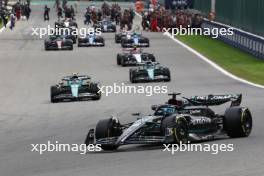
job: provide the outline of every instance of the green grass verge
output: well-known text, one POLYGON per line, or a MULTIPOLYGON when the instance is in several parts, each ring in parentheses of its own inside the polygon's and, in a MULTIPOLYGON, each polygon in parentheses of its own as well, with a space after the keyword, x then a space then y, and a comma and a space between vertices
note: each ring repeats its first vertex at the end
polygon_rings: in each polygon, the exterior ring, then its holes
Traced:
POLYGON ((221 41, 213 39, 209 37, 205 36, 196 36, 176 36, 179 40, 191 47, 217 64, 229 72, 239 77, 258 84, 264 85, 264 61, 257 58, 234 47, 228 45, 221 41))

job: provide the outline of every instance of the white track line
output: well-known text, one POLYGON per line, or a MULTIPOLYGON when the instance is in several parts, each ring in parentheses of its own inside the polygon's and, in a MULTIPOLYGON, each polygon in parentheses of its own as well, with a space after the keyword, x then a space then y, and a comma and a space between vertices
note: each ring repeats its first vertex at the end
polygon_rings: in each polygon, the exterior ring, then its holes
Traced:
MULTIPOLYGON (((200 53, 187 45, 177 39, 173 36, 167 33, 165 36, 169 37, 171 39, 175 42, 177 43, 200 58, 201 59, 206 62, 213 67, 225 75, 233 79, 243 83, 246 84, 250 85, 255 87, 264 89, 264 86, 259 84, 256 84, 241 78, 236 76, 229 72, 224 69, 200 53)), ((140 17, 141 19, 141 15, 136 12, 136 15, 140 17)))

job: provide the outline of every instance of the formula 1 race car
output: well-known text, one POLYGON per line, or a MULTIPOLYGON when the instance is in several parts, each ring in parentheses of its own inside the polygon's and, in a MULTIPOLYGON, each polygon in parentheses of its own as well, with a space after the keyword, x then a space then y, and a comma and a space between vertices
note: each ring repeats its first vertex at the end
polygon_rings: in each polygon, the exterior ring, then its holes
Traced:
POLYGON ((78 26, 77 22, 70 19, 66 19, 64 20, 55 22, 55 28, 78 28, 78 26))
POLYGON ((98 83, 92 82, 90 81, 90 77, 86 75, 82 75, 80 76, 76 74, 71 75, 73 76, 67 76, 62 78, 62 82, 56 85, 50 87, 50 99, 52 103, 54 103, 65 100, 82 100, 87 99, 98 100, 101 98, 101 94, 99 91, 98 83))
POLYGON ((101 32, 106 32, 104 33, 111 32, 116 32, 116 26, 109 20, 102 20, 104 21, 100 21, 97 23, 93 25, 94 29, 99 29, 97 28, 101 29, 101 32))
POLYGON ((103 37, 102 36, 98 36, 94 34, 90 35, 91 34, 87 34, 85 38, 78 38, 78 47, 87 46, 105 46, 105 41, 103 37))
POLYGON ((76 43, 77 35, 77 30, 78 26, 76 22, 69 19, 68 20, 58 21, 60 22, 55 22, 55 28, 57 33, 54 34, 57 35, 64 35, 68 36, 68 38, 72 39, 72 40, 74 44, 76 43))
MULTIPOLYGON (((152 115, 144 116, 130 123, 124 124, 120 123, 117 117, 113 117, 99 121, 97 124, 95 129, 90 129, 85 140, 85 145, 94 144, 100 144, 103 150, 116 150, 120 145, 135 144, 153 145, 162 144, 169 144, 173 143, 177 144, 217 139, 222 139, 228 137, 234 138, 239 137, 246 137, 250 135, 252 127, 252 118, 250 110, 246 107, 242 107, 240 106, 242 98, 242 94, 237 94, 198 96, 188 98, 184 98, 184 100, 178 100, 175 98, 177 94, 170 94, 174 97, 167 103, 162 105, 157 105, 151 106, 155 113, 152 115), (221 105, 228 102, 231 102, 230 107, 226 108, 225 113, 220 115, 213 111, 209 106, 221 105), (168 103, 173 101, 173 104, 168 103)), ((140 115, 138 113, 133 115, 140 115)))
POLYGON ((124 48, 131 48, 135 46, 138 47, 149 47, 150 45, 149 39, 145 37, 144 37, 140 34, 135 33, 131 34, 127 34, 126 37, 122 37, 121 40, 121 46, 124 48))
POLYGON ((132 49, 123 49, 123 53, 118 53, 117 56, 117 65, 126 66, 133 66, 144 63, 149 61, 153 62, 157 61, 156 60, 153 54, 148 53, 144 53, 141 48, 134 48, 132 49))
POLYGON ((122 38, 125 38, 129 33, 126 31, 121 31, 120 33, 116 33, 115 36, 115 43, 121 43, 122 38))
POLYGON ((147 63, 143 63, 137 68, 131 68, 129 71, 129 75, 130 81, 131 83, 144 82, 150 82, 163 81, 168 82, 171 80, 169 68, 161 66, 156 62, 145 62, 147 63))
POLYGON ((71 38, 72 37, 70 37, 66 35, 51 35, 53 36, 49 36, 49 38, 48 38, 44 41, 45 49, 46 50, 73 50, 73 42, 71 38))

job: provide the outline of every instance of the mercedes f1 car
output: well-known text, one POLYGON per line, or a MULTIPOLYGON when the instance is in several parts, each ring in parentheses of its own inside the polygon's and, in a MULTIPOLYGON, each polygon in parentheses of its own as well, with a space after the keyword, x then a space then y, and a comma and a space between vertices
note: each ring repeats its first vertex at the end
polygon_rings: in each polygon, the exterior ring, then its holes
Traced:
POLYGON ((153 62, 157 61, 156 60, 153 54, 143 52, 141 48, 136 48, 132 49, 123 49, 123 53, 118 53, 117 56, 117 65, 126 66, 133 66, 144 63, 149 61, 153 62))
POLYGON ((55 29, 57 29, 57 32, 59 31, 59 33, 56 33, 57 34, 67 35, 68 37, 68 38, 72 39, 72 40, 74 44, 76 43, 77 35, 77 30, 78 26, 76 22, 71 20, 65 20, 63 21, 55 22, 55 29))
POLYGON ((71 38, 72 37, 70 37, 66 35, 51 35, 53 36, 49 36, 49 38, 48 38, 44 41, 45 49, 46 50, 73 50, 73 42, 71 38))
POLYGON ((169 68, 161 66, 160 65, 159 63, 155 62, 145 62, 147 63, 143 63, 137 68, 131 68, 129 71, 129 75, 130 81, 131 83, 144 82, 151 82, 162 81, 169 82, 171 79, 170 72, 169 68))
POLYGON ((104 21, 101 21, 95 24, 94 23, 94 27, 93 25, 94 29, 99 29, 97 28, 101 29, 101 32, 106 32, 104 33, 111 32, 116 32, 116 27, 111 21, 107 20, 102 20, 104 21))
POLYGON ((126 31, 121 31, 120 33, 116 33, 115 36, 115 43, 121 43, 122 38, 125 38, 128 34, 128 32, 126 31))
POLYGON ((100 144, 103 150, 116 150, 120 145, 135 144, 163 144, 176 143, 174 144, 193 142, 217 139, 222 139, 228 137, 234 138, 239 137, 246 137, 250 135, 252 127, 252 118, 250 110, 246 107, 240 106, 242 98, 241 94, 197 96, 192 97, 181 100, 176 100, 176 94, 172 94, 173 97, 165 104, 152 106, 154 114, 139 118, 133 122, 125 124, 120 123, 117 117, 113 117, 99 121, 97 124, 95 129, 90 129, 85 140, 85 145, 94 144, 100 144), (230 101, 231 103, 230 107, 226 108, 225 113, 221 115, 212 110, 209 106, 221 105, 230 101))
POLYGON ((73 27, 74 28, 78 28, 78 26, 77 22, 70 19, 68 19, 64 20, 55 22, 55 28, 69 28, 73 27))
POLYGON ((82 75, 80 76, 76 74, 71 75, 73 76, 67 76, 63 78, 62 77, 62 82, 56 85, 50 87, 50 99, 52 103, 54 103, 65 100, 82 100, 87 99, 98 100, 101 98, 101 94, 99 91, 98 83, 92 82, 90 81, 90 77, 86 75, 82 75))
POLYGON ((94 34, 90 35, 91 34, 87 34, 85 38, 78 38, 78 47, 87 46, 105 46, 105 42, 103 37, 102 36, 98 36, 94 34))
POLYGON ((132 33, 134 34, 128 34, 124 37, 121 38, 121 46, 124 48, 131 48, 135 46, 138 47, 149 47, 150 45, 149 39, 145 37, 142 36, 142 34, 132 33))

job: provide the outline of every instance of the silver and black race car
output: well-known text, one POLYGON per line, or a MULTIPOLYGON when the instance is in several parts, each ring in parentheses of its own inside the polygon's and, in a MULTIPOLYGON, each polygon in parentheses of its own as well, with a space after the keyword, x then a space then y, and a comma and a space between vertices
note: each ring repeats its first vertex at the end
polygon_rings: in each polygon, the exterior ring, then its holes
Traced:
POLYGON ((93 25, 94 29, 98 29, 98 28, 102 30, 100 31, 105 33, 110 32, 116 32, 116 26, 109 20, 102 20, 104 21, 100 21, 97 23, 93 25))
POLYGON ((140 48, 136 48, 136 47, 132 49, 123 49, 123 53, 118 53, 117 56, 117 65, 126 66, 134 66, 147 62, 152 61, 150 62, 155 62, 156 60, 154 55, 150 53, 142 52, 144 51, 140 48))
POLYGON ((100 36, 93 34, 87 34, 86 37, 83 38, 81 37, 78 38, 78 47, 87 46, 105 46, 105 41, 103 37, 101 36, 100 36))
POLYGON ((141 65, 137 68, 130 68, 129 73, 130 82, 132 83, 145 82, 157 82, 162 81, 169 82, 171 79, 170 72, 169 68, 161 66, 160 65, 158 62, 147 62, 140 64, 141 65))
POLYGON ((70 36, 66 35, 52 35, 44 41, 44 44, 45 50, 73 50, 73 42, 70 36))
POLYGON ((93 82, 90 81, 90 77, 86 75, 80 75, 74 74, 71 76, 67 76, 62 78, 62 82, 53 86, 51 86, 50 91, 50 99, 52 103, 55 103, 60 101, 69 100, 82 100, 87 99, 98 100, 101 98, 101 94, 99 90, 100 90, 98 86, 99 83, 93 82))
POLYGON ((68 37, 68 38, 72 39, 72 40, 75 45, 76 41, 78 32, 77 31, 78 26, 76 22, 69 19, 66 20, 55 22, 55 27, 56 31, 55 35, 67 35, 68 37))
POLYGON ((250 110, 246 107, 240 106, 242 98, 241 94, 214 95, 202 96, 196 96, 188 98, 184 98, 184 100, 176 100, 176 94, 172 94, 173 98, 169 100, 166 104, 151 106, 154 111, 153 115, 144 116, 131 123, 123 124, 120 123, 117 117, 113 117, 99 121, 97 124, 95 129, 90 129, 85 140, 85 145, 94 144, 100 144, 103 150, 116 150, 119 146, 131 144, 147 144, 151 145, 176 143, 175 144, 194 142, 207 140, 220 139, 228 137, 234 138, 239 137, 246 137, 250 135, 252 127, 252 116, 250 110), (228 102, 232 102, 223 114, 218 114, 208 106, 212 106, 221 105, 228 102))
POLYGON ((78 28, 78 26, 77 22, 71 19, 66 19, 64 20, 55 22, 55 28, 69 28, 73 27, 74 28, 78 28))
POLYGON ((126 36, 121 38, 121 46, 124 48, 131 48, 136 46, 137 47, 149 47, 150 45, 149 39, 147 37, 143 37, 142 34, 132 33, 134 34, 127 34, 126 36))
POLYGON ((121 43, 122 38, 124 38, 130 33, 127 31, 122 31, 120 32, 115 34, 115 43, 121 43))

